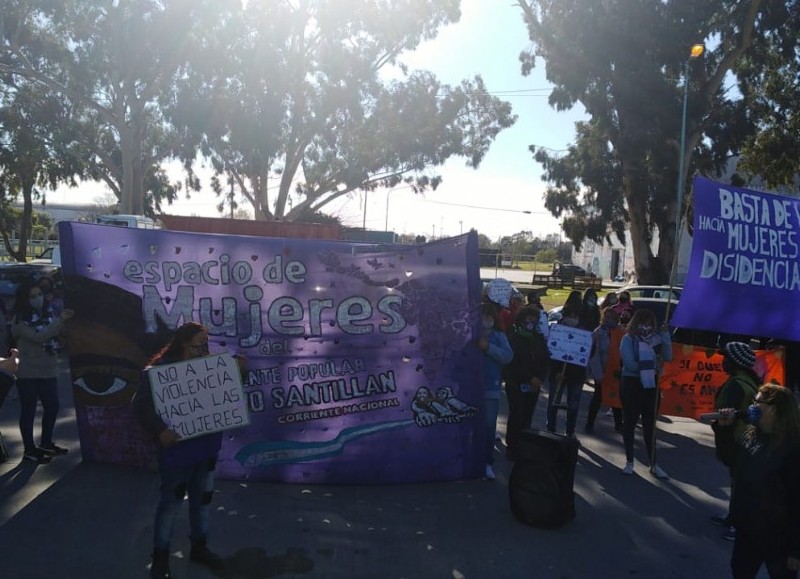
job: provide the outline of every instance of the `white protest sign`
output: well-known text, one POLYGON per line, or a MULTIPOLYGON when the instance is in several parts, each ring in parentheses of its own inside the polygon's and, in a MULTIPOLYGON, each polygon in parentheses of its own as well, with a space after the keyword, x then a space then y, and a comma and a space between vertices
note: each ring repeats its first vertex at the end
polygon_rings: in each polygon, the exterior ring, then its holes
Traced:
POLYGON ((225 353, 175 363, 152 367, 148 372, 156 411, 167 426, 185 439, 244 426, 251 423, 242 386, 238 363, 230 354, 225 353))
POLYGON ((587 366, 591 351, 592 343, 592 332, 585 330, 571 327, 561 324, 555 324, 550 329, 547 344, 552 360, 564 362, 575 365, 582 366, 587 366))

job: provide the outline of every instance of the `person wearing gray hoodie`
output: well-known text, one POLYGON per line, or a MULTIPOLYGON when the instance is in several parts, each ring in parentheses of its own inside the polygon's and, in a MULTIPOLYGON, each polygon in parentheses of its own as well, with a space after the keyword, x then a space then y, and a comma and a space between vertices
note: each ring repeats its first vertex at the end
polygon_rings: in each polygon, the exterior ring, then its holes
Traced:
POLYGON ((20 403, 20 429, 24 447, 23 458, 40 464, 49 462, 53 456, 65 455, 68 450, 55 444, 53 440, 54 428, 59 407, 57 386, 59 342, 58 338, 65 326, 65 322, 73 317, 73 311, 66 308, 56 317, 39 286, 24 281, 17 289, 12 318, 11 331, 15 339, 18 352, 17 385, 20 403), (43 407, 40 443, 38 447, 34 444, 33 425, 39 400, 43 407))

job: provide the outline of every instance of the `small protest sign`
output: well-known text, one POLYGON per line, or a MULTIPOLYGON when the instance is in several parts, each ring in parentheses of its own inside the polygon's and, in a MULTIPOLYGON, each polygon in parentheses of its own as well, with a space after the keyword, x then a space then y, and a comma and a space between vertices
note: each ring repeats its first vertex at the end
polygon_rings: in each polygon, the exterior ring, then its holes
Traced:
POLYGON ((164 422, 184 440, 216 432, 242 427, 251 423, 242 386, 238 364, 230 354, 224 353, 151 368, 148 372, 156 411, 164 422))
POLYGON ((550 355, 552 360, 585 367, 588 363, 592 345, 592 332, 585 330, 560 324, 551 326, 547 342, 550 355))

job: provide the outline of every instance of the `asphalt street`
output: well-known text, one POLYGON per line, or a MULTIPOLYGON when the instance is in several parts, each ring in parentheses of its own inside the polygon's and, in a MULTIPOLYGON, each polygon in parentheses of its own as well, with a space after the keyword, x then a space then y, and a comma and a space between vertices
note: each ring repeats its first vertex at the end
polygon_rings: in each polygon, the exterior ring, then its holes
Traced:
MULTIPOLYGON (((729 577, 728 560, 732 544, 721 539, 722 529, 713 525, 708 518, 725 510, 729 491, 726 470, 714 460, 710 428, 693 420, 667 417, 659 421, 659 461, 672 477, 667 481, 655 480, 638 461, 636 475, 628 478, 619 472, 624 459, 620 435, 613 430, 612 420, 601 411, 594 435, 583 435, 576 475, 576 520, 555 531, 528 527, 515 520, 509 510, 507 482, 512 464, 505 460, 502 443, 498 443, 497 480, 392 486, 310 486, 218 481, 210 544, 227 558, 227 570, 216 575, 188 561, 187 512, 181 514, 175 534, 171 561, 174 578, 231 578, 294 577, 321 578, 525 578, 562 579, 646 577, 699 579, 729 577)), ((21 460, 22 449, 17 424, 19 401, 9 398, 0 411, 0 427, 13 458, 0 465, 0 577, 14 579, 55 577, 72 579, 147 578, 154 506, 157 499, 158 474, 145 470, 81 462, 69 382, 65 365, 60 382, 62 409, 56 430, 57 441, 70 447, 72 452, 44 466, 21 460)), ((543 393, 533 425, 543 427, 545 400, 543 393)), ((582 425, 591 389, 585 388, 580 421, 582 425)), ((504 432, 505 410, 500 410, 499 431, 504 432)), ((644 457, 644 448, 637 442, 637 458, 644 457)))

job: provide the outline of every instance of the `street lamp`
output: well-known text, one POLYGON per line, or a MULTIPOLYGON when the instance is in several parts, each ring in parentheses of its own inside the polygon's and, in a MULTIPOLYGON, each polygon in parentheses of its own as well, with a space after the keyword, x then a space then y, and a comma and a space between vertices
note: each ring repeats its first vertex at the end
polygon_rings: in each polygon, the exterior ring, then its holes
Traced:
POLYGON ((690 63, 693 59, 698 58, 703 55, 705 48, 702 43, 691 45, 690 54, 684 65, 684 92, 683 97, 679 154, 679 165, 677 189, 676 222, 675 239, 673 249, 674 252, 671 284, 673 283, 677 267, 678 251, 678 247, 683 218, 682 203, 684 183, 685 182, 684 173, 686 126, 688 93, 690 69, 690 63))

